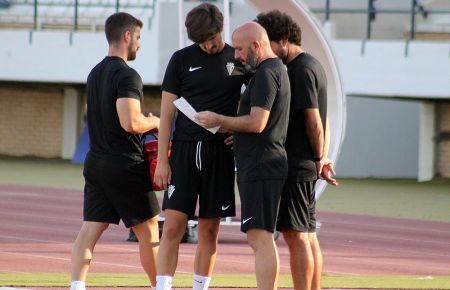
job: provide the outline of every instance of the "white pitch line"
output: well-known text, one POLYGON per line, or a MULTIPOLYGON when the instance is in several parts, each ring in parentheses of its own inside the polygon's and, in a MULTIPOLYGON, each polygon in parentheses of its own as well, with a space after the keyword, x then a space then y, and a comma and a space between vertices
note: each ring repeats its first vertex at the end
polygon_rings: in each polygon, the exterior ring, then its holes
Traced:
POLYGON ((432 236, 426 235, 426 234, 422 232, 421 237, 420 239, 416 238, 404 238, 398 237, 386 236, 386 234, 366 234, 356 233, 352 231, 346 231, 348 232, 340 231, 327 230, 327 233, 329 233, 347 236, 350 234, 357 237, 366 237, 375 239, 380 240, 386 240, 403 241, 416 242, 420 241, 422 243, 428 243, 437 244, 450 245, 450 240, 449 242, 445 241, 438 241, 432 240, 432 236), (427 237, 427 236, 431 237, 429 239, 425 239, 422 237, 427 237))
MULTIPOLYGON (((0 239, 4 238, 5 239, 10 239, 24 241, 37 242, 42 243, 40 242, 55 244, 59 244, 63 246, 70 244, 71 246, 72 242, 69 243, 60 241, 50 240, 37 239, 29 238, 25 238, 21 237, 13 236, 0 235, 0 239)), ((119 250, 123 253, 124 252, 136 253, 138 252, 137 248, 138 248, 136 243, 136 250, 134 249, 130 249, 131 245, 127 245, 122 247, 113 246, 105 245, 100 242, 96 244, 96 250, 99 251, 99 249, 104 249, 119 250)))
MULTIPOLYGON (((400 226, 392 225, 384 225, 376 224, 372 222, 352 222, 332 220, 328 221, 318 219, 327 225, 330 224, 341 224, 353 226, 363 226, 367 228, 386 229, 394 229, 403 231, 406 230, 416 232, 422 234, 424 230, 421 228, 399 225, 400 226)), ((448 230, 427 229, 427 231, 432 232, 444 233, 448 233, 448 230)), ((432 222, 441 223, 445 223, 447 222, 437 221, 421 220, 417 219, 417 221, 421 222, 425 222, 434 223, 432 222)), ((389 217, 385 217, 373 216, 375 218, 388 218, 389 220, 389 217)), ((409 221, 410 221, 415 219, 405 219, 409 221)), ((449 224, 448 222, 449 226, 450 228, 450 222, 449 224)))
MULTIPOLYGON (((416 251, 407 250, 399 249, 401 250, 392 249, 388 247, 383 247, 383 251, 395 253, 399 253, 412 254, 422 256, 424 255, 429 256, 444 257, 442 256, 449 257, 450 257, 450 255, 442 253, 433 253, 423 252, 421 248, 416 251)), ((362 249, 369 250, 373 253, 377 253, 375 252, 380 249, 379 248, 373 247, 369 247, 365 246, 355 245, 355 243, 349 244, 341 244, 333 242, 333 245, 338 246, 348 247, 362 249)))
MULTIPOLYGON (((382 265, 403 266, 409 262, 385 262, 386 260, 384 257, 382 261, 376 260, 372 257, 371 258, 351 257, 338 257, 340 258, 335 258, 340 260, 357 261, 359 265, 360 264, 365 263, 362 261, 366 261, 366 263, 372 265, 377 264, 382 265)), ((431 268, 433 268, 436 270, 448 270, 448 266, 439 266, 427 265, 427 270, 431 268)))
POLYGON ((31 289, 23 288, 19 288, 5 287, 0 287, 0 290, 33 290, 31 289))
MULTIPOLYGON (((70 259, 66 258, 62 258, 49 256, 41 255, 29 254, 15 253, 4 251, 0 251, 0 253, 19 256, 32 257, 47 259, 56 260, 66 261, 70 261, 70 259)), ((95 260, 92 265, 97 264, 120 267, 138 269, 142 269, 142 266, 128 265, 129 264, 111 263, 103 262, 96 260, 95 260)))

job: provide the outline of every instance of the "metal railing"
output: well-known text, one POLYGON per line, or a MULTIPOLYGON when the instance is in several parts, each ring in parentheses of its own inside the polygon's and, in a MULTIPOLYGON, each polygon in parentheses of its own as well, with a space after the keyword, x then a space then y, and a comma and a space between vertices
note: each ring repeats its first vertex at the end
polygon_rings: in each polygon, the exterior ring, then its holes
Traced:
MULTIPOLYGON (((117 0, 113 1, 103 0, 91 1, 69 0, 52 1, 38 0, 12 0, 7 9, 13 6, 25 6, 33 9, 32 18, 32 29, 36 30, 39 29, 40 20, 48 16, 41 16, 39 12, 40 7, 50 8, 54 7, 65 8, 68 10, 72 10, 71 25, 72 29, 76 31, 79 29, 80 23, 80 8, 94 9, 97 8, 109 8, 114 10, 114 12, 125 11, 128 9, 147 9, 152 11, 152 17, 154 12, 156 0, 146 1, 145 0, 141 1, 137 0, 136 2, 132 3, 129 1, 117 0)), ((63 18, 68 16, 66 15, 60 15, 58 16, 53 16, 54 18, 58 17, 63 18)))
POLYGON ((411 0, 410 9, 377 9, 375 4, 377 0, 367 0, 367 9, 338 8, 332 8, 332 0, 325 0, 325 9, 311 9, 312 12, 320 14, 325 14, 325 20, 329 21, 333 14, 363 14, 367 15, 366 20, 366 39, 372 39, 372 25, 376 18, 376 14, 389 14, 410 15, 410 26, 409 39, 414 40, 416 36, 416 18, 418 14, 425 18, 432 14, 448 14, 450 18, 450 10, 446 10, 442 9, 438 10, 433 10, 425 8, 418 0, 411 0))
MULTIPOLYGON (((362 8, 336 8, 332 6, 339 0, 323 0, 324 8, 319 8, 311 9, 311 11, 317 14, 324 14, 325 20, 330 20, 336 14, 353 14, 366 15, 366 20, 365 39, 372 39, 373 24, 377 15, 387 14, 394 15, 409 15, 410 19, 409 23, 410 27, 409 36, 409 40, 414 40, 416 37, 417 16, 421 16, 425 18, 432 14, 446 14, 450 16, 450 9, 429 9, 423 6, 419 0, 410 0, 410 9, 381 9, 376 7, 377 0, 361 0, 361 2, 366 1, 366 9, 362 8)), ((32 22, 31 27, 36 30, 39 29, 39 21, 41 16, 38 7, 64 7, 68 9, 73 9, 70 27, 77 32, 80 26, 80 19, 83 15, 80 16, 80 8, 108 8, 112 9, 116 12, 129 8, 150 9, 153 17, 156 3, 157 0, 137 0, 133 4, 129 1, 119 0, 49 0, 10 0, 10 6, 17 5, 27 6, 33 9, 32 22)))

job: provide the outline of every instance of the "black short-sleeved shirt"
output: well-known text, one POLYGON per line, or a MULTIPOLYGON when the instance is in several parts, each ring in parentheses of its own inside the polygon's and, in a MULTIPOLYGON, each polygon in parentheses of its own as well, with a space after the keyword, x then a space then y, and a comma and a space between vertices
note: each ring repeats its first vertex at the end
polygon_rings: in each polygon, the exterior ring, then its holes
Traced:
POLYGON ((128 66, 124 60, 118 57, 105 57, 102 61, 93 68, 88 77, 87 82, 87 121, 90 139, 90 154, 95 157, 122 157, 121 159, 133 161, 143 161, 144 157, 140 134, 131 134, 125 131, 120 124, 116 106, 116 102, 118 98, 134 98, 142 102, 143 98, 143 87, 141 78, 137 72, 128 66))
POLYGON ((286 69, 279 58, 276 58, 264 60, 258 67, 241 98, 238 115, 240 116, 249 114, 252 107, 260 107, 270 111, 269 119, 265 128, 260 134, 236 132, 234 135, 234 147, 236 159, 237 174, 239 182, 268 179, 278 179, 287 177, 287 159, 284 146, 285 142, 288 124, 290 99, 290 88, 288 76, 286 69))
MULTIPOLYGON (((237 108, 241 90, 242 84, 246 82, 249 78, 241 64, 234 59, 234 49, 226 43, 223 50, 219 54, 210 55, 203 51, 198 44, 193 44, 174 53, 167 67, 162 85, 162 90, 185 98, 193 107, 197 112, 207 110, 228 116, 236 116, 237 108)), ((176 141, 204 141, 223 140, 227 135, 219 133, 213 134, 192 121, 180 112, 177 116, 173 138, 176 141)))
POLYGON ((299 181, 312 181, 318 179, 314 160, 314 153, 309 141, 306 130, 304 109, 314 108, 318 108, 320 113, 321 118, 325 131, 327 110, 327 81, 325 71, 319 62, 308 53, 302 53, 288 64, 288 71, 291 87, 291 100, 290 115, 288 131, 286 142, 286 149, 288 157, 289 169, 289 178, 293 178, 299 181))

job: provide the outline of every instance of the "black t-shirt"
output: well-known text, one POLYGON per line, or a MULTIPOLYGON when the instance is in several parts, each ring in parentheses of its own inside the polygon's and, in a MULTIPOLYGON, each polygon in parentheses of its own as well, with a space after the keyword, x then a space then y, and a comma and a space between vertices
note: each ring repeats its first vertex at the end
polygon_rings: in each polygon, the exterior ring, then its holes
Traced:
MULTIPOLYGON (((223 50, 219 53, 214 55, 210 55, 203 51, 197 44, 193 44, 174 53, 167 67, 162 85, 162 90, 185 98, 193 107, 198 112, 206 110, 212 111, 227 116, 236 116, 237 108, 239 100, 242 84, 248 80, 249 76, 245 71, 241 64, 234 59, 234 49, 226 43, 223 50)), ((213 134, 208 131, 187 118, 181 111, 177 116, 173 140, 178 141, 204 141, 223 140, 227 135, 219 133, 213 134)))
POLYGON ((293 178, 299 181, 312 181, 317 179, 315 162, 313 160, 314 154, 308 138, 306 130, 304 109, 314 108, 318 108, 320 113, 321 118, 325 131, 327 110, 327 81, 325 71, 319 62, 309 54, 302 53, 288 64, 288 71, 291 87, 291 100, 290 115, 288 131, 286 142, 286 149, 288 157, 289 169, 289 178, 293 178))
POLYGON ((90 143, 90 154, 95 157, 123 157, 128 160, 133 161, 143 161, 144 157, 140 134, 131 134, 125 131, 120 124, 116 106, 116 102, 118 98, 134 98, 142 102, 143 98, 143 86, 141 78, 137 72, 128 66, 124 60, 118 57, 105 57, 102 61, 93 68, 88 77, 87 82, 87 122, 89 131, 90 143))
POLYGON ((286 178, 288 173, 286 152, 284 147, 288 125, 290 97, 290 88, 288 76, 286 69, 279 58, 264 60, 258 67, 255 74, 249 83, 241 98, 238 115, 248 115, 252 107, 260 107, 270 111, 269 119, 265 128, 260 134, 236 132, 234 135, 234 149, 236 158, 236 162, 238 181, 242 182, 266 179, 277 179, 286 178))

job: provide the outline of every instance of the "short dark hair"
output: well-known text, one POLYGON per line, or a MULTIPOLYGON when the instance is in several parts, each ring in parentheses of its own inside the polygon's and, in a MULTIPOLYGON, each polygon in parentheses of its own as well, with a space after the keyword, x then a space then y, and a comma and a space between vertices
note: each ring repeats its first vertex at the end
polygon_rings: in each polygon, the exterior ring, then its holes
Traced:
POLYGON ((208 3, 204 3, 195 7, 188 13, 186 18, 185 23, 186 28, 189 39, 196 43, 201 43, 207 40, 216 34, 222 32, 223 26, 223 15, 219 9, 215 5, 208 3))
POLYGON ((134 33, 136 26, 142 28, 143 24, 142 21, 127 13, 123 12, 119 12, 113 14, 109 16, 105 23, 105 32, 107 40, 109 44, 120 42, 123 35, 126 31, 131 31, 129 32, 134 33))
POLYGON ((270 41, 279 41, 283 39, 287 39, 291 43, 298 45, 301 45, 301 29, 299 25, 288 15, 277 10, 273 10, 268 12, 258 14, 255 21, 265 28, 269 37, 270 41))

